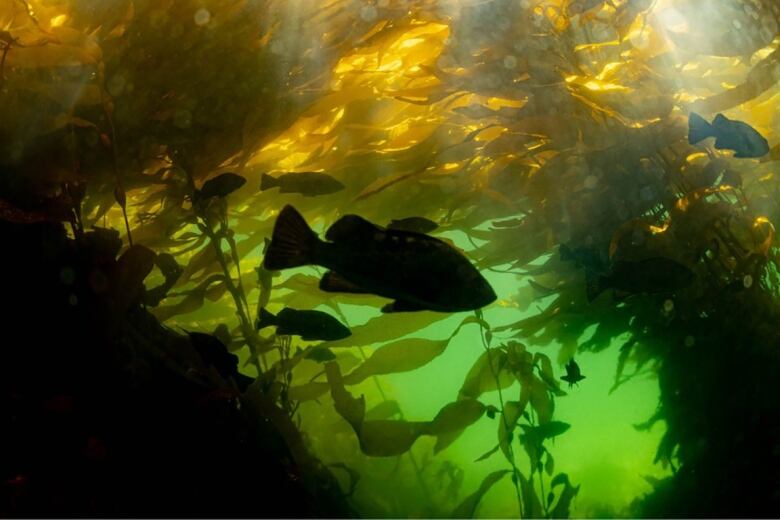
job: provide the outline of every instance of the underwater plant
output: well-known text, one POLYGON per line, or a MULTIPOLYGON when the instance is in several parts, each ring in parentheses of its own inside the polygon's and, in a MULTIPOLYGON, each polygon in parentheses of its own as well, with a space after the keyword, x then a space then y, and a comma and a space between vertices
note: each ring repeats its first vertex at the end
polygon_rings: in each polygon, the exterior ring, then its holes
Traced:
MULTIPOLYGON (((647 479, 653 490, 616 514, 635 516, 776 516, 780 510, 780 429, 776 391, 780 282, 774 223, 780 217, 776 107, 780 63, 780 7, 768 0, 324 0, 133 0, 87 1, 7 0, 0 5, 0 215, 8 248, 45 259, 49 241, 55 260, 8 263, 41 271, 36 291, 56 291, 56 323, 70 331, 70 313, 87 326, 74 337, 91 346, 90 326, 110 354, 89 362, 90 374, 119 362, 120 384, 91 378, 83 399, 115 387, 130 409, 136 387, 170 391, 165 406, 207 402, 205 415, 185 415, 187 424, 221 435, 232 468, 245 441, 254 461, 279 454, 269 470, 312 500, 292 514, 386 516, 476 517, 496 488, 513 493, 505 516, 567 518, 588 481, 574 482, 553 444, 578 428, 556 416, 556 403, 596 378, 578 368, 579 355, 619 348, 613 390, 648 374, 658 379, 658 411, 637 429, 666 424, 655 457, 668 477, 647 479), (424 374, 431 389, 444 379, 463 383, 428 416, 408 412, 395 378, 424 374), (494 431, 467 466, 445 450, 485 423, 494 431), (443 362, 460 341, 472 345, 463 374, 443 362), (266 439, 273 450, 260 449, 248 439, 266 439)), ((52 367, 52 404, 15 376, 4 391, 6 429, 24 440, 20 409, 73 409, 52 367)), ((32 492, 38 466, 16 455, 3 474, 3 512, 33 514, 50 489, 32 492)), ((49 513, 127 512, 106 495, 67 503, 49 513)), ((114 449, 106 435, 72 428, 94 460, 114 449)), ((89 405, 80 420, 99 431, 98 406, 89 405)), ((250 494, 249 470, 229 482, 250 494)), ((128 425, 113 414, 109 433, 128 425)), ((51 359, 70 367, 78 364, 59 353, 51 359)), ((80 459, 57 454, 66 468, 80 459)), ((33 353, 12 359, 32 366, 33 353)))

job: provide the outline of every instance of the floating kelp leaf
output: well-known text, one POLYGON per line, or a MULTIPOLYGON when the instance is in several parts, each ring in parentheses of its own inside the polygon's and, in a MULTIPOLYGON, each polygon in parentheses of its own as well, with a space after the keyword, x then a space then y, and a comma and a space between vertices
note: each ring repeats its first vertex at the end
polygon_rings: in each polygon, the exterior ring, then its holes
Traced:
POLYGON ((539 363, 540 369, 539 374, 541 378, 548 386, 553 393, 558 396, 565 396, 566 392, 560 389, 560 385, 553 375, 552 364, 548 356, 542 353, 537 352, 534 356, 534 364, 539 363))
POLYGON ((507 470, 500 470, 491 473, 485 477, 477 490, 466 498, 454 509, 450 515, 453 518, 473 518, 477 507, 482 498, 489 490, 495 484, 511 471, 507 470))
MULTIPOLYGON (((224 293, 226 289, 223 275, 217 274, 209 277, 201 282, 194 288, 184 293, 185 297, 175 304, 159 307, 155 309, 154 314, 159 320, 164 321, 174 316, 193 312, 201 308, 207 295, 218 300, 224 293)), ((177 295, 168 295, 171 298, 177 295)))
POLYGON ((546 439, 554 437, 563 434, 570 428, 570 424, 559 421, 551 421, 547 423, 539 426, 525 425, 526 424, 521 425, 527 436, 531 437, 540 442, 546 439))
POLYGON ((552 417, 554 406, 552 399, 549 394, 547 386, 542 380, 535 376, 532 376, 532 385, 530 397, 530 403, 538 415, 538 420, 540 424, 544 424, 550 421, 552 417))
POLYGON ((183 270, 181 277, 181 283, 185 283, 199 273, 216 265, 217 261, 216 253, 213 246, 207 243, 194 255, 192 257, 183 270))
POLYGON ((540 500, 535 491, 531 481, 525 477, 522 473, 518 471, 517 475, 521 491, 523 511, 522 518, 543 518, 544 516, 540 500))
POLYGON ((499 446, 506 459, 511 462, 514 462, 510 452, 510 447, 513 437, 513 433, 518 420, 524 412, 527 401, 508 401, 504 403, 504 412, 502 417, 498 424, 498 436, 499 446))
POLYGON ((507 367, 507 354, 503 351, 499 349, 491 349, 481 354, 467 374, 463 384, 459 391, 459 396, 463 398, 471 398, 476 399, 484 393, 497 390, 500 386, 501 390, 508 387, 514 382, 514 377, 507 367), (497 374, 499 380, 497 385, 496 378, 497 374))
POLYGON ((366 420, 383 420, 388 419, 396 415, 400 415, 401 411, 398 402, 394 400, 386 400, 367 411, 365 416, 366 420))
POLYGON ((608 393, 611 394, 624 382, 622 377, 625 366, 631 353, 633 347, 636 343, 636 339, 632 338, 621 346, 616 368, 615 378, 613 386, 610 389, 608 393))
POLYGON ((323 363, 328 361, 332 361, 336 359, 335 355, 330 349, 323 347, 314 347, 306 353, 305 358, 306 359, 323 363))
POLYGON ((564 489, 560 492, 557 504, 550 513, 550 518, 557 519, 562 519, 569 518, 569 510, 571 502, 577 494, 580 486, 574 487, 570 484, 567 474, 561 473, 552 479, 551 484, 551 490, 560 485, 564 485, 564 489))
POLYGON ((552 476, 552 475, 554 471, 554 461, 553 457, 549 451, 545 452, 546 459, 544 468, 546 473, 549 475, 547 476, 552 476))
POLYGON ((328 383, 320 382, 312 382, 301 385, 291 386, 288 391, 290 401, 303 402, 316 399, 327 393, 329 389, 328 383))
POLYGON ((390 420, 376 420, 374 421, 365 421, 358 436, 360 441, 361 450, 367 455, 381 457, 396 456, 407 452, 418 438, 425 433, 427 423, 390 420))
POLYGON ((257 308, 258 310, 266 307, 270 300, 272 288, 272 272, 264 268, 262 262, 256 269, 258 280, 258 284, 260 291, 258 298, 257 308))
POLYGON ((360 436, 365 414, 365 400, 363 396, 359 398, 355 398, 344 388, 344 384, 338 364, 334 362, 329 362, 325 364, 325 369, 331 393, 336 411, 352 426, 356 433, 360 436))
POLYGON ((457 439, 466 428, 481 418, 485 410, 485 406, 477 400, 461 399, 442 408, 430 425, 428 432, 437 436, 437 441, 434 447, 434 454, 439 452, 444 449, 457 439))
POLYGON ((362 364, 344 378, 345 384, 351 385, 359 383, 371 376, 412 371, 426 364, 443 353, 449 343, 449 340, 431 340, 419 338, 410 338, 389 343, 379 348, 362 364))
POLYGON ((474 462, 479 462, 487 459, 497 452, 501 446, 497 445, 490 450, 482 455, 476 459, 475 460, 474 462))
POLYGON ((431 422, 431 426, 428 428, 427 432, 433 435, 437 435, 453 431, 462 430, 475 422, 484 414, 485 406, 480 402, 476 400, 459 400, 448 404, 442 408, 431 422))
POLYGON ((429 325, 448 317, 447 313, 441 313, 425 311, 410 313, 389 313, 374 317, 364 324, 351 328, 352 335, 342 340, 328 342, 328 348, 336 348, 358 346, 368 346, 395 340, 400 336, 420 331, 429 325))
POLYGON ((641 423, 634 424, 633 427, 638 431, 649 431, 657 422, 663 418, 663 410, 659 407, 648 420, 641 423))

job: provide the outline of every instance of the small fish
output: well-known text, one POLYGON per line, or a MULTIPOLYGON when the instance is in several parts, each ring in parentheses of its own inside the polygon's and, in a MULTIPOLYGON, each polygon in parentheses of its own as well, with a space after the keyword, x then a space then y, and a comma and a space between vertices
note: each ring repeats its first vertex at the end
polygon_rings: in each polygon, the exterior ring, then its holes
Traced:
POLYGON ((692 283, 694 278, 693 272, 682 264, 665 257, 655 257, 637 261, 618 261, 613 264, 608 275, 590 275, 587 280, 587 293, 588 301, 592 301, 602 292, 607 289, 614 289, 628 293, 635 294, 645 293, 649 294, 670 292, 686 287, 692 283))
POLYGON ((275 325, 277 335, 296 335, 307 341, 333 341, 345 338, 351 335, 351 331, 336 319, 324 312, 312 310, 299 310, 286 308, 274 315, 262 307, 259 312, 259 316, 256 322, 256 330, 275 325))
POLYGON ((578 267, 590 272, 600 272, 605 270, 605 263, 595 250, 582 247, 575 248, 573 249, 565 244, 560 244, 559 249, 560 261, 573 262, 578 267))
POLYGON ((333 224, 326 232, 326 241, 321 241, 294 207, 288 205, 280 213, 275 224, 272 240, 264 259, 264 266, 271 271, 314 264, 330 269, 320 281, 320 289, 331 292, 366 293, 393 299, 393 303, 383 308, 383 312, 398 312, 424 310, 455 312, 478 309, 495 301, 497 297, 491 286, 465 256, 443 241, 420 233, 385 229, 355 215, 346 215, 333 224))
POLYGON ((769 146, 767 140, 757 131, 749 125, 740 121, 731 120, 720 114, 716 115, 711 124, 696 113, 691 113, 689 117, 689 144, 695 144, 709 137, 716 137, 715 148, 719 150, 726 149, 736 151, 734 158, 759 158, 769 153, 769 146))
POLYGON ((561 380, 566 381, 569 385, 570 389, 573 385, 577 385, 579 381, 583 380, 586 376, 581 374, 580 368, 573 358, 565 365, 566 375, 561 377, 561 380))
POLYGON ((408 217, 408 218, 393 220, 388 224, 387 229, 391 229, 403 231, 409 231, 419 233, 428 233, 438 228, 438 224, 430 220, 423 217, 408 217))
POLYGON ((192 345, 206 364, 213 366, 222 377, 226 379, 232 378, 242 392, 253 382, 253 379, 238 372, 238 357, 230 353, 225 345, 213 335, 205 333, 186 331, 190 339, 192 345))
POLYGON ((344 189, 344 185, 334 178, 326 174, 318 172, 301 172, 297 173, 286 173, 275 178, 263 172, 261 179, 260 190, 263 191, 279 187, 281 193, 297 193, 307 197, 330 194, 344 189))
POLYGON ((200 190, 196 190, 193 198, 197 201, 204 200, 214 197, 225 197, 231 193, 241 188, 246 182, 245 178, 234 173, 224 173, 206 181, 202 186, 200 190))

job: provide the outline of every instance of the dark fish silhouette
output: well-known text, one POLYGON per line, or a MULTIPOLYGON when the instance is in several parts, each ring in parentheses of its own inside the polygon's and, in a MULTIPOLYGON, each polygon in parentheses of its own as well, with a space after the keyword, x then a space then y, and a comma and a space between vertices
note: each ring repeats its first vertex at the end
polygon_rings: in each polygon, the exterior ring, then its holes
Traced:
POLYGON ((720 114, 716 115, 711 124, 695 113, 691 113, 689 117, 689 144, 695 144, 709 137, 715 137, 715 149, 729 149, 736 152, 734 158, 758 158, 766 155, 769 151, 768 141, 757 131, 749 125, 740 121, 731 120, 720 114))
POLYGON ((270 326, 275 326, 277 335, 296 335, 307 341, 320 340, 325 341, 332 341, 342 339, 351 335, 351 331, 336 319, 324 312, 312 310, 300 310, 285 308, 275 316, 264 308, 259 311, 259 317, 255 324, 257 330, 270 326))
POLYGON ((222 377, 226 379, 232 378, 242 392, 253 382, 253 379, 238 372, 238 357, 230 353, 225 345, 213 335, 197 332, 187 331, 191 343, 206 364, 213 366, 222 377))
POLYGON ((603 271, 606 267, 606 263, 595 250, 582 247, 575 248, 573 249, 565 244, 559 245, 559 256, 561 261, 572 262, 578 267, 585 269, 586 271, 597 272, 603 271))
POLYGON ((566 375, 561 377, 561 380, 566 381, 569 385, 570 389, 573 385, 577 385, 579 381, 583 380, 586 376, 582 375, 579 367, 573 358, 565 365, 566 375))
POLYGON ((430 310, 442 312, 472 311, 496 300, 496 293, 468 259, 447 243, 420 233, 384 229, 356 215, 345 215, 326 231, 327 242, 320 240, 297 211, 289 204, 280 213, 275 224, 272 240, 264 260, 265 267, 271 271, 306 265, 315 264, 331 269, 320 281, 320 289, 331 292, 371 293, 393 299, 393 303, 383 308, 383 312, 430 310))
POLYGON ((281 193, 297 193, 306 196, 314 196, 330 194, 344 189, 344 185, 340 182, 327 174, 316 172, 301 172, 299 173, 285 173, 276 178, 264 173, 261 177, 260 191, 264 191, 278 187, 281 193))
POLYGON ((438 228, 438 224, 430 220, 423 217, 408 217, 408 218, 393 220, 388 224, 387 229, 391 229, 404 231, 408 231, 420 233, 428 233, 438 228))
POLYGON ((587 296, 589 301, 593 300, 602 292, 607 289, 614 289, 633 294, 647 293, 651 294, 669 292, 686 287, 691 284, 694 278, 693 272, 682 264, 665 257, 654 257, 638 261, 618 261, 612 264, 610 271, 605 275, 590 275, 587 280, 587 296))
POLYGON ((206 181, 203 185, 200 190, 196 190, 194 197, 197 200, 203 200, 214 197, 224 197, 241 188, 246 182, 245 178, 234 173, 224 173, 206 181))

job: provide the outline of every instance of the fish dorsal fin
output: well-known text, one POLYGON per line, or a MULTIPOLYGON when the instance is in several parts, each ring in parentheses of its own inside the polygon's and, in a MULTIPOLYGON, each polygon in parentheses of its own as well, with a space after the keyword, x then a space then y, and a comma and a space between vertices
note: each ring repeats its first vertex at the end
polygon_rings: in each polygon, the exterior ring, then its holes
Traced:
POLYGON ((713 125, 717 125, 727 123, 730 121, 727 117, 720 113, 714 117, 714 118, 712 122, 713 125))
POLYGON ((326 239, 335 242, 347 241, 351 242, 357 239, 363 239, 368 238, 373 239, 376 234, 384 231, 382 228, 356 215, 345 215, 333 224, 326 232, 326 239))

